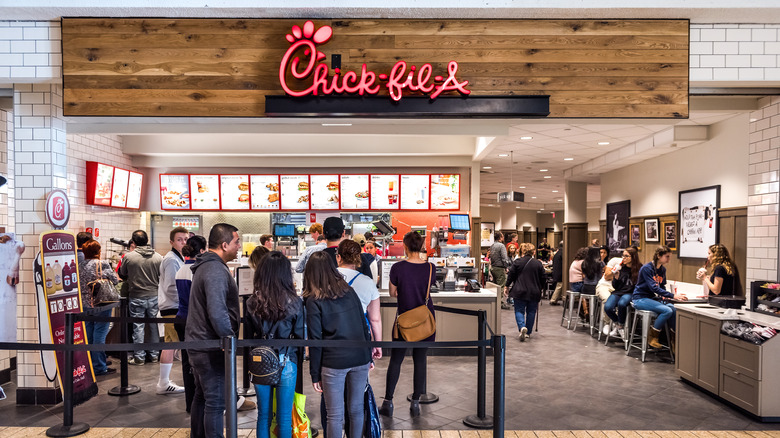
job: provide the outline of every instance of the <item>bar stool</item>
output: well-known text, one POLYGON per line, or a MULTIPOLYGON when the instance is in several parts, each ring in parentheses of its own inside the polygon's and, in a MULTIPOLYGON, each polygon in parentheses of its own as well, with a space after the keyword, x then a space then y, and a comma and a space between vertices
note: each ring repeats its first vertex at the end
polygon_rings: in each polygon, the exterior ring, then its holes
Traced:
MULTIPOLYGON (((627 314, 626 315, 626 324, 624 328, 625 332, 625 338, 621 340, 624 342, 624 349, 628 350, 630 330, 630 325, 629 321, 631 321, 634 310, 633 305, 629 305, 626 309, 627 314)), ((611 336, 608 332, 606 335, 605 346, 609 343, 611 336)), ((609 322, 610 333, 614 322, 611 319, 607 318, 609 322)))
POLYGON ((600 298, 595 294, 584 294, 580 293, 580 298, 577 302, 576 313, 577 322, 575 325, 574 330, 575 332, 580 321, 579 316, 579 312, 581 309, 583 299, 588 301, 589 317, 589 321, 584 321, 585 324, 589 326, 590 334, 593 337, 593 331, 596 326, 599 317, 598 313, 598 309, 600 309, 600 298))
POLYGON ((564 322, 566 322, 566 328, 571 329, 572 316, 574 311, 575 301, 579 303, 580 292, 576 292, 569 290, 567 290, 564 296, 562 319, 561 320, 561 326, 564 326, 564 322))
MULTIPOLYGON (((633 311, 633 320, 630 334, 628 337, 628 344, 626 348, 626 353, 627 357, 631 353, 631 348, 638 348, 641 352, 641 361, 644 362, 648 347, 648 335, 651 324, 657 316, 655 312, 644 310, 638 310, 634 308, 632 303, 630 307, 633 311), (641 334, 639 335, 641 342, 635 345, 636 328, 641 317, 641 334)), ((663 345, 662 348, 669 351, 673 362, 674 360, 674 354, 671 348, 667 345, 663 345)), ((670 336, 668 325, 664 327, 667 338, 667 342, 669 342, 670 336)))

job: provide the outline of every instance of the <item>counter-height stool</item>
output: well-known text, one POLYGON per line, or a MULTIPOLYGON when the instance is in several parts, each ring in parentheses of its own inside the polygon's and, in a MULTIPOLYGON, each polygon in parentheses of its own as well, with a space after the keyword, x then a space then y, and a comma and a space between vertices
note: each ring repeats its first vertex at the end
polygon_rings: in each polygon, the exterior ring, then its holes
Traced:
MULTIPOLYGON (((648 348, 648 336, 651 324, 657 316, 655 312, 644 310, 637 310, 632 303, 630 307, 633 314, 631 329, 628 339, 628 344, 626 348, 626 355, 630 354, 632 347, 641 350, 641 361, 644 362, 648 348), (637 333, 637 327, 641 322, 641 333, 637 333), (639 338, 638 342, 636 339, 637 335, 639 338)), ((661 350, 669 350, 673 362, 674 360, 674 353, 668 345, 662 345, 661 350)), ((668 343, 671 338, 668 324, 664 327, 668 343)))
POLYGON ((598 327, 598 322, 600 310, 600 298, 595 294, 584 294, 580 293, 579 299, 577 300, 576 313, 577 322, 574 327, 575 332, 580 322, 579 313, 582 306, 582 301, 587 301, 589 316, 587 321, 582 322, 589 327, 590 335, 593 336, 594 328, 598 327))
POLYGON ((573 316, 576 303, 579 302, 580 293, 569 290, 567 290, 564 295, 563 310, 561 322, 561 326, 564 326, 564 323, 566 323, 566 328, 571 330, 571 324, 573 320, 573 316))

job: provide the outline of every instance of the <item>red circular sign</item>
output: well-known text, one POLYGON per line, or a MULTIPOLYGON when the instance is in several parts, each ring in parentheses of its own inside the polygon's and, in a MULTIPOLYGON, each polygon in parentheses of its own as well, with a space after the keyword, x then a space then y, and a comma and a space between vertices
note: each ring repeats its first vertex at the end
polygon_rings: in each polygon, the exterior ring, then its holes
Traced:
POLYGON ((64 229, 69 220, 70 210, 70 205, 67 195, 63 190, 55 189, 48 194, 45 207, 45 213, 48 223, 55 229, 64 229))

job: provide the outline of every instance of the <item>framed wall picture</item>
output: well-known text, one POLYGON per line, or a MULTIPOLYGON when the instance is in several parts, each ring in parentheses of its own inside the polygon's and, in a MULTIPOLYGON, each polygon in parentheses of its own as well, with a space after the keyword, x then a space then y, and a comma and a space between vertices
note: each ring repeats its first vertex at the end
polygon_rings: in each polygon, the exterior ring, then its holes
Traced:
POLYGON ((706 258, 707 250, 709 246, 718 242, 718 210, 720 206, 720 185, 706 187, 679 192, 679 231, 678 254, 679 258, 706 258))
POLYGON ((495 222, 481 222, 481 247, 490 247, 494 242, 495 222))
POLYGON ((641 226, 640 222, 635 224, 629 224, 629 246, 636 246, 637 250, 641 249, 641 226))
POLYGON ((630 245, 629 240, 629 232, 628 228, 630 213, 630 200, 606 204, 607 220, 606 219, 607 228, 606 232, 607 236, 607 245, 611 251, 621 251, 630 245))
POLYGON ((677 221, 672 221, 670 222, 663 222, 661 227, 663 235, 663 245, 667 247, 672 250, 677 250, 677 221))
POLYGON ((644 220, 645 238, 645 242, 660 242, 660 237, 659 222, 658 218, 648 218, 644 220))

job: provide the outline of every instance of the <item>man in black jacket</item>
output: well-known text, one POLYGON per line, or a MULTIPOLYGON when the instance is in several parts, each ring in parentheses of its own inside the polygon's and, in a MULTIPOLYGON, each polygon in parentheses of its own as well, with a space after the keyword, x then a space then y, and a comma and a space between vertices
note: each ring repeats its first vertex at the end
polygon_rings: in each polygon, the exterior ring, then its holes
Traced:
MULTIPOLYGON (((236 258, 241 246, 237 228, 229 224, 221 223, 213 226, 210 232, 208 241, 209 251, 197 257, 192 267, 193 274, 185 336, 186 341, 215 340, 238 333, 240 317, 238 288, 226 263, 236 258)), ((223 412, 225 408, 225 367, 223 354, 217 349, 188 349, 189 358, 195 378, 196 388, 191 410, 191 438, 223 437, 223 412)))
POLYGON ((559 305, 562 298, 563 289, 562 291, 563 282, 562 280, 563 268, 563 241, 560 241, 556 252, 553 257, 552 278, 555 283, 555 288, 550 301, 550 305, 559 305))

